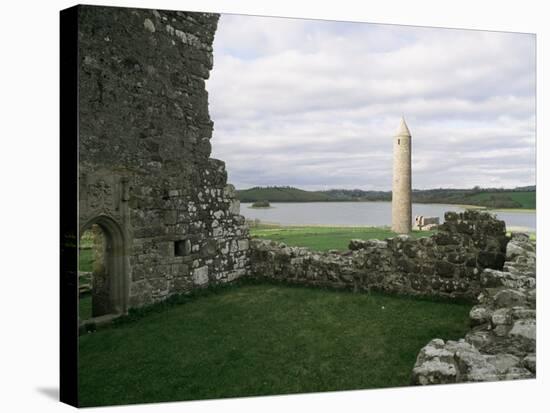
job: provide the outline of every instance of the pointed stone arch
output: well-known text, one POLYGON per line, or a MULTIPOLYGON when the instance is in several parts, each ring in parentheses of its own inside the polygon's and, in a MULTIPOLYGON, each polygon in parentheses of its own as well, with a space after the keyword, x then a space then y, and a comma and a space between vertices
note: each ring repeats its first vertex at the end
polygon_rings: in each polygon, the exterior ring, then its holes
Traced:
MULTIPOLYGON (((129 273, 129 268, 127 248, 128 241, 122 226, 113 218, 106 214, 100 214, 86 221, 80 228, 80 234, 89 229, 95 224, 99 226, 103 232, 104 238, 104 252, 103 261, 108 284, 101 298, 92 296, 92 314, 93 318, 101 316, 126 314, 128 309, 129 273), (101 301, 94 304, 94 298, 101 301)), ((93 290, 92 294, 96 294, 93 290)))

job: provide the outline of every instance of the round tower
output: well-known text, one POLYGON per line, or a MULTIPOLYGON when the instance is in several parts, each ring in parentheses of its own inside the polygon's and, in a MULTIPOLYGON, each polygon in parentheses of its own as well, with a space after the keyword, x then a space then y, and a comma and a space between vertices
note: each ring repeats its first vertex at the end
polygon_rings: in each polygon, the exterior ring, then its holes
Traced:
POLYGON ((393 139, 393 174, 392 197, 392 230, 397 233, 403 234, 407 234, 411 231, 412 217, 412 213, 411 194, 412 190, 411 181, 411 135, 403 116, 396 134, 393 139))

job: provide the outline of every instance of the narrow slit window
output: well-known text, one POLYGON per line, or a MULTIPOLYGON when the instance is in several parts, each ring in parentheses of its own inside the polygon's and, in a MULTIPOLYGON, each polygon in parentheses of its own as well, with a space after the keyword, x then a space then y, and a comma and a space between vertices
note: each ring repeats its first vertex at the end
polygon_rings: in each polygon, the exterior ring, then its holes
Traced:
POLYGON ((185 241, 183 240, 179 240, 181 241, 175 241, 174 244, 174 255, 177 256, 185 256, 185 241))
POLYGON ((400 139, 398 139, 398 145, 400 145, 400 139))

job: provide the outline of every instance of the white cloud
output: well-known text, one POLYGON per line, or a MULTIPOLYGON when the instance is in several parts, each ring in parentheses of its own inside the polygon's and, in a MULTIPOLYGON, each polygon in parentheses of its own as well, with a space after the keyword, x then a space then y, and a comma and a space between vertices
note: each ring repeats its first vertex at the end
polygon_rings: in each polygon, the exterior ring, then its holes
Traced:
POLYGON ((535 169, 535 45, 533 36, 523 34, 426 28, 417 27, 222 15, 214 45, 214 67, 208 84, 211 116, 214 121, 213 156, 226 161, 230 181, 238 187, 258 185, 291 185, 307 188, 343 187, 373 189, 389 189, 391 184, 391 138, 401 114, 405 114, 413 135, 413 181, 416 188, 448 186, 452 187, 528 185, 534 183, 535 169))

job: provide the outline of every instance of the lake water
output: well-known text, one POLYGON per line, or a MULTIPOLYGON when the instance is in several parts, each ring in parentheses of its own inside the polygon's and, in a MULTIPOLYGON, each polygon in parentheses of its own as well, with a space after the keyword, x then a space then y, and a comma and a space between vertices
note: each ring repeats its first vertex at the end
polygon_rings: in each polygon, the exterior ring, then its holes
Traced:
MULTIPOLYGON (((285 225, 332 225, 355 226, 391 226, 391 202, 320 202, 290 203, 272 203, 270 208, 251 208, 252 203, 241 203, 241 214, 249 219, 259 219, 260 221, 285 225)), ((497 218, 505 221, 509 230, 536 232, 536 214, 532 212, 502 212, 496 211, 497 218)), ((444 222, 444 212, 449 211, 461 212, 465 209, 455 205, 439 204, 412 204, 413 221, 416 215, 431 216, 440 216, 440 222, 444 222)))

